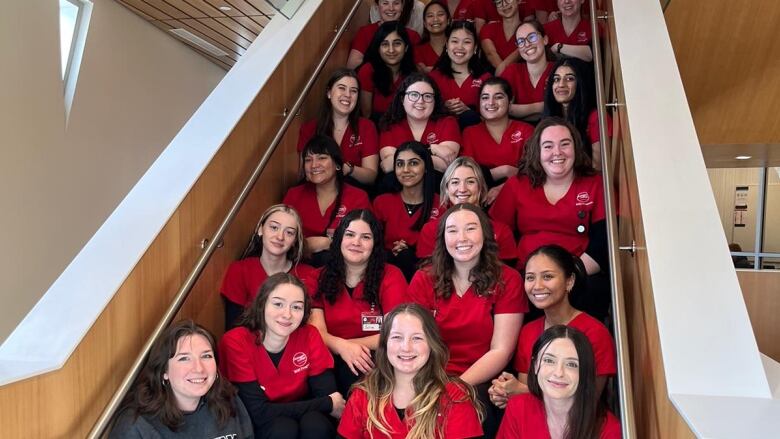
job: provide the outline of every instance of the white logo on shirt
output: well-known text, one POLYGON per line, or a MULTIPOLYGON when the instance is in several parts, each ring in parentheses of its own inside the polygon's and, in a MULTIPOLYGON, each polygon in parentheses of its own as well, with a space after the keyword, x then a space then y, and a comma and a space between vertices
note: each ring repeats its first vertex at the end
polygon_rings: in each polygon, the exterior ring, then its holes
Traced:
POLYGON ((522 141, 523 139, 523 134, 520 130, 513 132, 510 137, 511 144, 512 143, 518 143, 522 141))
POLYGON ((429 144, 433 144, 438 143, 438 139, 436 133, 430 132, 426 137, 426 139, 429 144))

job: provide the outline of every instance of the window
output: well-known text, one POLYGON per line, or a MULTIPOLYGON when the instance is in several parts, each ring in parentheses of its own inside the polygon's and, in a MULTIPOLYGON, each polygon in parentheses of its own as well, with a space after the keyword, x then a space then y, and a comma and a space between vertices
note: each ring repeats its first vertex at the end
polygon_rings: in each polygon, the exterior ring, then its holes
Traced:
POLYGON ((86 39, 87 27, 91 13, 92 3, 87 0, 59 0, 59 12, 61 60, 61 71, 64 88, 66 114, 69 114, 70 108, 75 90, 76 81, 86 39))
POLYGON ((733 168, 731 169, 708 169, 710 179, 726 237, 729 243, 733 260, 738 268, 780 269, 780 168, 733 168))

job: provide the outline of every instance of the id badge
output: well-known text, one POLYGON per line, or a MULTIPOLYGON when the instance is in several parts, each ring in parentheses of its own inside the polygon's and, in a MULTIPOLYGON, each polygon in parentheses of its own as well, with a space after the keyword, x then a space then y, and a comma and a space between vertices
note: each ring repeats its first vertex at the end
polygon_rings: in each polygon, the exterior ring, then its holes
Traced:
POLYGON ((371 312, 366 312, 362 313, 361 312, 362 331, 367 332, 376 332, 380 331, 383 319, 382 315, 371 312))

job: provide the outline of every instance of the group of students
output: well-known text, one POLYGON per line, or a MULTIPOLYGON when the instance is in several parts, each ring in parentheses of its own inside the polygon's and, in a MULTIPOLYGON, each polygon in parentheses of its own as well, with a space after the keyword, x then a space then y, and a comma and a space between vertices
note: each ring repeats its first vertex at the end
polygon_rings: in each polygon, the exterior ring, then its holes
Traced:
POLYGON ((221 285, 227 331, 219 341, 193 322, 176 323, 157 344, 111 435, 118 438, 144 437, 391 438, 620 438, 620 424, 603 405, 606 382, 616 371, 614 342, 604 323, 609 310, 605 217, 599 163, 599 132, 589 72, 590 33, 581 11, 584 0, 557 0, 557 12, 544 0, 519 5, 517 0, 431 1, 421 8, 412 0, 375 0, 378 22, 359 29, 348 58, 348 68, 337 69, 328 80, 320 116, 302 125, 298 143, 303 180, 262 215, 242 258, 229 266, 221 285), (406 27, 422 10, 422 39, 406 27))

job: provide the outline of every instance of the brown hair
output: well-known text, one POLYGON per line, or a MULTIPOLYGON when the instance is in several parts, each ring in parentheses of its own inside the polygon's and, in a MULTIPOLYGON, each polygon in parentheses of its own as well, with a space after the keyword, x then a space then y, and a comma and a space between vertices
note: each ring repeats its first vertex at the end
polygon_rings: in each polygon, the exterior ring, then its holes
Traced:
POLYGON ((574 175, 578 177, 595 174, 591 161, 584 149, 582 139, 577 129, 569 122, 559 117, 548 117, 541 120, 535 129, 525 146, 522 158, 519 165, 519 173, 526 175, 529 179, 531 184, 534 188, 542 186, 546 181, 547 176, 542 166, 541 159, 541 137, 544 131, 548 128, 556 126, 562 126, 568 129, 574 142, 574 165, 573 167, 574 175))
POLYGON ((290 284, 300 288, 303 293, 304 309, 304 313, 301 324, 305 324, 308 320, 311 312, 311 305, 309 296, 303 283, 295 276, 288 273, 281 272, 269 276, 263 283, 257 295, 239 318, 235 326, 244 326, 250 331, 256 334, 256 343, 259 347, 262 343, 266 328, 265 315, 265 308, 271 293, 279 286, 285 284, 290 284))

